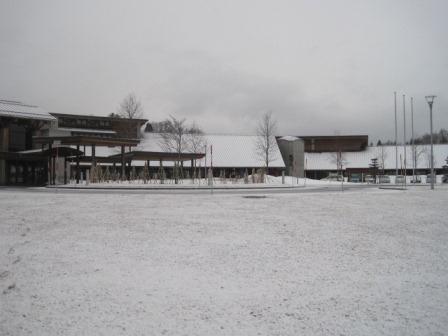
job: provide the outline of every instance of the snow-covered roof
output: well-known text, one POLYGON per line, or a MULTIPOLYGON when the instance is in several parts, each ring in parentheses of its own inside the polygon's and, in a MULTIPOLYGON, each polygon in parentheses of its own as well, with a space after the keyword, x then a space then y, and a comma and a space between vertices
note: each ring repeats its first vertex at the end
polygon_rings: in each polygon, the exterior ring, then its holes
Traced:
POLYGON ((56 120, 56 118, 43 109, 37 106, 29 105, 21 103, 22 102, 4 100, 0 100, 0 116, 17 118, 30 119, 41 120, 52 121, 56 120))
MULTIPOLYGON (((253 135, 216 135, 208 134, 203 136, 207 144, 207 165, 210 165, 210 148, 213 147, 213 166, 218 167, 238 168, 251 167, 263 167, 264 163, 263 158, 257 155, 256 144, 257 136, 253 135)), ((161 136, 157 133, 145 133, 143 138, 135 150, 144 151, 164 151, 161 145, 161 136)), ((277 145, 276 147, 272 162, 269 163, 270 167, 275 167, 284 168, 285 165, 277 145)), ((205 159, 197 160, 197 165, 205 166, 205 159)))
MULTIPOLYGON (((378 158, 378 162, 381 166, 384 160, 384 169, 395 169, 396 164, 395 157, 395 146, 372 146, 363 151, 355 152, 343 152, 342 155, 344 168, 368 168, 372 158, 378 158)), ((336 170, 336 161, 335 159, 336 153, 324 152, 320 153, 305 153, 306 163, 306 170, 336 170)), ((416 146, 417 160, 416 168, 421 169, 429 168, 430 162, 430 145, 420 145, 416 146)), ((448 144, 438 144, 434 146, 434 168, 440 168, 446 163, 445 160, 448 155, 448 144)), ((406 165, 408 168, 412 167, 412 150, 411 146, 406 146, 406 165)), ((401 161, 404 161, 404 151, 403 146, 398 146, 398 166, 401 167, 401 161)))

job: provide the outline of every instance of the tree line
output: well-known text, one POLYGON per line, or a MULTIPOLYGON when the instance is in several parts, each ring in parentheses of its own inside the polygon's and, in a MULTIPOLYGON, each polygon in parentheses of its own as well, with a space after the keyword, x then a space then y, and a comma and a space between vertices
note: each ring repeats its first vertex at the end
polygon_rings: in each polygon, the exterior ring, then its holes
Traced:
MULTIPOLYGON (((447 130, 443 128, 438 131, 439 132, 434 132, 433 135, 433 143, 436 144, 448 144, 448 130, 447 130)), ((414 138, 414 144, 419 145, 423 145, 430 144, 431 142, 431 137, 430 133, 426 133, 421 136, 414 138)), ((390 145, 395 145, 395 141, 390 140, 384 141, 378 140, 377 145, 377 146, 390 145)), ((407 144, 411 144, 411 140, 410 139, 407 143, 407 144)))

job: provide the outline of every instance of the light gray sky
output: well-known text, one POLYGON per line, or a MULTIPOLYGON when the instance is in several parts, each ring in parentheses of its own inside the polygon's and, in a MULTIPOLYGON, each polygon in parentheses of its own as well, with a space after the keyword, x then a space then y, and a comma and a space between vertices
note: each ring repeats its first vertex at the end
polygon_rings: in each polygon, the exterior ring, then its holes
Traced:
MULTIPOLYGON (((162 120, 170 114, 196 122, 208 132, 233 133, 253 133, 257 119, 266 111, 272 111, 278 122, 279 134, 368 134, 373 138, 393 138, 393 92, 397 91, 399 99, 399 119, 402 124, 402 95, 414 96, 415 130, 419 134, 429 131, 428 110, 423 97, 428 94, 438 94, 434 107, 435 128, 448 127, 448 1, 444 0, 290 0, 194 0, 126 1, 0 0, 0 97, 39 105, 53 112, 65 113, 106 115, 116 111, 121 100, 130 92, 134 92, 143 104, 146 118, 155 121, 162 120)), ((410 107, 407 99, 408 119, 410 119, 410 107)))

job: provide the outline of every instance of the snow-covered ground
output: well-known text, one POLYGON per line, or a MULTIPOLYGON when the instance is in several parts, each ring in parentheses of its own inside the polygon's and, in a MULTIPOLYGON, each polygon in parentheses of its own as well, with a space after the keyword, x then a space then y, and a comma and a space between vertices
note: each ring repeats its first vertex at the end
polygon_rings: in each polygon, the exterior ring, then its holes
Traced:
MULTIPOLYGON (((257 180, 253 180, 250 174, 246 184, 243 178, 237 179, 214 177, 212 186, 218 188, 232 189, 239 188, 254 188, 309 187, 313 186, 317 187, 341 185, 341 181, 326 178, 319 180, 308 178, 300 178, 291 176, 279 177, 269 175, 265 177, 265 183, 252 182, 257 180)), ((174 179, 165 179, 162 184, 160 180, 152 179, 145 183, 143 180, 119 181, 105 181, 93 183, 87 183, 83 179, 77 185, 75 180, 70 180, 68 184, 64 185, 57 185, 58 188, 64 187, 75 188, 73 187, 88 188, 148 188, 146 189, 155 188, 202 188, 209 188, 208 179, 203 178, 199 179, 180 179, 177 185, 174 179)), ((406 176, 407 186, 415 185, 420 186, 425 185, 429 185, 427 179, 427 175, 419 175, 415 177, 421 182, 415 184, 411 183, 413 176, 406 176)), ((359 186, 363 184, 369 184, 364 182, 362 183, 348 182, 345 176, 343 184, 359 186)), ((390 183, 380 183, 386 186, 393 186, 395 183, 395 176, 389 176, 390 183)), ((442 185, 442 179, 443 175, 436 175, 436 184, 442 185)), ((404 182, 404 177, 403 182, 399 183, 400 187, 404 182)))
POLYGON ((0 190, 0 335, 412 335, 445 335, 448 329, 448 188, 440 187, 433 192, 421 187, 406 191, 369 189, 344 192, 295 194, 267 194, 265 198, 247 198, 233 194, 196 195, 36 192, 0 190))
MULTIPOLYGON (((213 178, 212 187, 233 189, 231 188, 278 188, 283 187, 287 188, 292 187, 320 186, 333 185, 340 185, 341 181, 327 180, 318 180, 307 178, 299 178, 291 176, 280 177, 270 176, 266 176, 265 183, 254 183, 250 175, 249 182, 245 184, 244 179, 234 179, 228 178, 226 179, 217 177, 213 178)), ((162 184, 160 180, 151 179, 146 183, 142 180, 120 181, 113 181, 94 183, 87 183, 84 179, 77 185, 75 180, 71 180, 67 185, 57 185, 58 188, 62 187, 101 188, 182 188, 190 188, 195 187, 200 188, 209 186, 207 179, 181 179, 176 185, 174 179, 165 179, 162 184)), ((355 183, 347 182, 351 184, 359 185, 359 183, 355 183)), ((347 184, 346 180, 344 183, 347 184)))

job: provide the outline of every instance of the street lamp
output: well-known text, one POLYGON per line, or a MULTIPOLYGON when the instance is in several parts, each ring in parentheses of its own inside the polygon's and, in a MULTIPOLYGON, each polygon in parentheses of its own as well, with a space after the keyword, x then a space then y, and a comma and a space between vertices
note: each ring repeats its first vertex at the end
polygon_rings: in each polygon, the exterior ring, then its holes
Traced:
POLYGON ((432 109, 434 98, 437 96, 433 95, 429 95, 431 96, 425 96, 425 98, 429 106, 430 110, 430 129, 431 149, 431 159, 430 166, 431 174, 430 172, 431 178, 431 190, 434 190, 434 181, 435 177, 434 172, 434 164, 433 145, 433 128, 432 113, 432 109))

